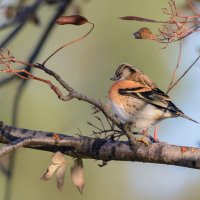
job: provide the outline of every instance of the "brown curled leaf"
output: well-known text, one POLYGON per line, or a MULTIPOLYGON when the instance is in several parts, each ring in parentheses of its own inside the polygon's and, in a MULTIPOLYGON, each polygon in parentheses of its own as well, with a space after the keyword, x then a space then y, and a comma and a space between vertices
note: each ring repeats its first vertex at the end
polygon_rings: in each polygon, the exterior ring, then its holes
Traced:
POLYGON ((61 165, 57 170, 56 175, 57 187, 59 190, 60 191, 61 191, 64 185, 64 181, 65 175, 66 165, 61 165))
POLYGON ((63 16, 59 17, 56 21, 57 24, 62 25, 70 24, 75 25, 82 25, 86 23, 90 23, 89 22, 85 17, 78 15, 73 15, 69 16, 63 16))
POLYGON ((51 179, 54 173, 56 172, 56 176, 57 186, 60 191, 63 187, 64 183, 65 172, 66 166, 66 161, 62 153, 60 152, 56 152, 52 157, 51 163, 47 169, 46 171, 41 178, 41 179, 46 181, 51 179))
POLYGON ((50 165, 47 169, 46 171, 41 178, 41 179, 46 181, 51 179, 52 177, 52 176, 57 169, 59 167, 55 165, 50 165))
POLYGON ((82 194, 84 186, 84 177, 83 170, 84 172, 83 167, 83 163, 81 158, 78 158, 74 160, 74 163, 72 167, 71 168, 71 176, 74 183, 76 187, 77 187, 81 194, 82 194))
POLYGON ((64 155, 60 152, 59 151, 57 152, 54 154, 53 153, 52 160, 52 164, 56 165, 60 165, 65 164, 66 161, 64 155))
POLYGON ((120 19, 125 20, 129 20, 138 21, 145 22, 160 23, 164 23, 161 21, 159 21, 146 18, 134 16, 123 16, 125 17, 120 17, 120 19))
POLYGON ((149 28, 143 27, 145 28, 142 28, 136 32, 132 34, 135 36, 135 39, 141 39, 156 40, 157 39, 156 35, 153 34, 149 28))

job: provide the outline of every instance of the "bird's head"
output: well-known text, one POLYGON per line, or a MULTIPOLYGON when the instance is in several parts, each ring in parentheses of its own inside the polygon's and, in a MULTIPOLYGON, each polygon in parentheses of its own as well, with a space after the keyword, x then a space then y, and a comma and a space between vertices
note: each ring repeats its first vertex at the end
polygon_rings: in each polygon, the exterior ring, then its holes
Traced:
POLYGON ((114 81, 129 79, 130 75, 133 76, 134 74, 136 75, 137 73, 141 73, 141 72, 130 64, 122 63, 124 64, 119 65, 114 75, 115 76, 110 79, 114 81))
POLYGON ((152 80, 146 75, 143 72, 129 64, 124 63, 124 64, 119 65, 115 73, 114 77, 111 78, 111 80, 116 81, 124 80, 128 80, 138 82, 143 85, 146 86, 153 88, 155 88, 157 87, 155 82, 152 80))

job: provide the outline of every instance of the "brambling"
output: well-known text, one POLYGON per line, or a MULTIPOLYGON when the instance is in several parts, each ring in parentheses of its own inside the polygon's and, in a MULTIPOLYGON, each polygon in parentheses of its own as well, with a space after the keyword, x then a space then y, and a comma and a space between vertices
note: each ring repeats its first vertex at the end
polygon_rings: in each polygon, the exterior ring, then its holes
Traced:
POLYGON ((110 79, 116 82, 110 87, 108 98, 113 111, 121 122, 131 124, 131 128, 138 128, 144 130, 148 130, 148 128, 167 118, 180 117, 190 120, 196 123, 200 123, 187 116, 179 109, 173 104, 169 96, 158 88, 155 82, 146 75, 136 68, 129 64, 122 64, 117 68, 114 77, 110 79))

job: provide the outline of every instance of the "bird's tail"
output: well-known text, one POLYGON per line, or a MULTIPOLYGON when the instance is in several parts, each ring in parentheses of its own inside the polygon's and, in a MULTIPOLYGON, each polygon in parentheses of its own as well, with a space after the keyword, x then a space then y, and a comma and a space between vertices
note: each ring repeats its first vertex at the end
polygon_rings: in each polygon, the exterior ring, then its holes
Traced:
POLYGON ((179 113, 179 117, 180 116, 186 119, 194 122, 200 124, 200 122, 197 121, 192 119, 193 118, 191 118, 187 116, 183 113, 179 113))

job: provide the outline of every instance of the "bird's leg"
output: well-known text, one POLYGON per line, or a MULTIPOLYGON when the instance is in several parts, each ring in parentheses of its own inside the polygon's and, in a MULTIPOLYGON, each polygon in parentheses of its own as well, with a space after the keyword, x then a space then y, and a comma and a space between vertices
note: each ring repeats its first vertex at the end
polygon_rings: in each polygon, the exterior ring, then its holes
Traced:
POLYGON ((142 142, 148 146, 149 144, 148 139, 147 141, 148 135, 148 129, 143 129, 142 132, 143 136, 141 138, 137 138, 137 142, 138 141, 142 142))
POLYGON ((156 125, 154 131, 154 140, 157 144, 159 141, 157 134, 158 130, 158 125, 156 125))

